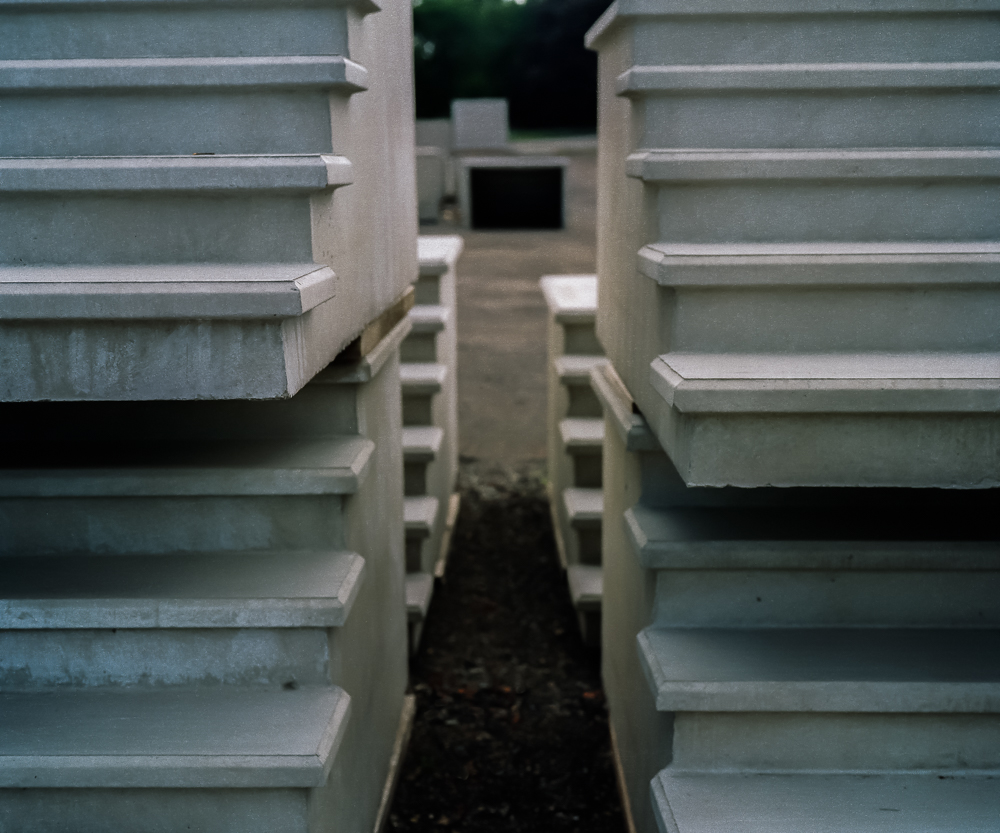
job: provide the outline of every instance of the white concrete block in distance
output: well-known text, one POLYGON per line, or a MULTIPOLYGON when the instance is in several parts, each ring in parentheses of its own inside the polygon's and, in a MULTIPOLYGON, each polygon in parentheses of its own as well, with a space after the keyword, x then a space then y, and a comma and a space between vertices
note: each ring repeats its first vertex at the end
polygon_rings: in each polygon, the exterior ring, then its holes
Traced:
POLYGON ((508 107, 506 99, 456 99, 452 101, 451 109, 452 139, 451 147, 458 152, 478 150, 496 150, 506 148, 508 141, 508 107))

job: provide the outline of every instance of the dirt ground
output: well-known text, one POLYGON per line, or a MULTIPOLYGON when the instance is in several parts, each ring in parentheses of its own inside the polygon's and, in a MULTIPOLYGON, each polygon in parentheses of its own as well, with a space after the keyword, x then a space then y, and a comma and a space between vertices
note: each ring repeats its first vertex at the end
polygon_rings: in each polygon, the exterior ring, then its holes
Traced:
POLYGON ((625 833, 614 777, 597 651, 583 647, 563 574, 556 559, 547 503, 540 473, 526 466, 518 477, 494 468, 465 464, 461 479, 463 500, 445 580, 436 587, 420 651, 411 664, 411 684, 418 701, 413 733, 389 820, 388 833, 455 831, 470 833, 625 833))
POLYGON ((548 274, 592 274, 596 268, 596 152, 571 154, 567 180, 567 229, 560 231, 466 231, 446 222, 421 227, 421 234, 460 233, 466 244, 458 265, 459 411, 460 450, 464 457, 510 465, 545 458, 546 374, 546 308, 538 280, 548 274))

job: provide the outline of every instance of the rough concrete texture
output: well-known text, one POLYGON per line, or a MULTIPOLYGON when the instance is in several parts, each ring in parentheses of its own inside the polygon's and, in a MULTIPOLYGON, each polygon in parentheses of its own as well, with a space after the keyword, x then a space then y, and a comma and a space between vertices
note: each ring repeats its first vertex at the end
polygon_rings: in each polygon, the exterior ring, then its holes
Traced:
MULTIPOLYGON (((593 145, 578 141, 572 151, 551 143, 525 143, 532 152, 541 154, 565 152, 570 154, 567 181, 567 229, 555 231, 462 231, 465 248, 457 266, 459 361, 459 400, 460 452, 465 456, 511 465, 528 460, 543 460, 546 455, 546 305, 538 280, 544 275, 594 272, 596 239, 596 157, 593 145)), ((439 234, 456 227, 454 214, 446 211, 443 223, 421 227, 423 234, 439 234)))

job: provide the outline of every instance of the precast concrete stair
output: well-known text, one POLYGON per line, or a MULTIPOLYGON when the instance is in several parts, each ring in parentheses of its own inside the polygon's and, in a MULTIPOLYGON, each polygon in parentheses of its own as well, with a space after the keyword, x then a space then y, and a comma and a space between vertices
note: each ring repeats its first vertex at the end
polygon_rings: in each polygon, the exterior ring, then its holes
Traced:
POLYGON ((652 188, 656 195, 659 243, 716 244, 740 241, 767 243, 914 241, 930 243, 995 241, 1000 238, 1000 228, 991 211, 993 185, 1000 173, 1000 148, 891 148, 865 149, 794 148, 790 149, 678 150, 656 148, 630 153, 625 171, 652 188), (915 193, 931 190, 934 201, 915 200, 915 193), (691 215, 696 206, 703 223, 691 215))
POLYGON ((596 418, 568 417, 559 421, 558 429, 565 453, 569 455, 573 462, 573 486, 585 488, 599 488, 601 484, 601 457, 604 434, 604 423, 602 419, 596 418))
POLYGON ((337 133, 356 126, 343 110, 349 96, 368 88, 367 70, 351 58, 352 50, 364 52, 367 45, 359 17, 379 9, 372 2, 327 4, 292 3, 277 7, 245 1, 211 9, 186 1, 161 10, 143 2, 125 2, 108 9, 96 2, 75 2, 67 6, 43 4, 26 11, 15 3, 0 3, 0 99, 7 117, 0 135, 0 155, 12 157, 195 154, 295 154, 329 151, 337 133))
POLYGON ((292 627, 337 627, 345 622, 364 575, 364 559, 356 553, 291 551, 283 552, 244 552, 99 555, 95 554, 2 556, 0 627, 13 630, 48 629, 292 627))
POLYGON ((424 426, 433 425, 435 416, 434 397, 441 393, 447 380, 448 367, 440 363, 403 363, 400 367, 400 372, 403 401, 403 426, 424 426))
POLYGON ((440 451, 444 433, 443 429, 437 426, 405 426, 403 430, 404 479, 405 496, 419 496, 427 493, 427 468, 437 457, 440 451))
POLYGON ((956 830, 965 833, 988 833, 996 828, 998 814, 995 800, 996 776, 916 774, 834 774, 670 773, 664 770, 650 784, 657 819, 665 833, 710 833, 731 828, 734 819, 738 819, 741 833, 770 833, 795 830, 799 833, 831 833, 838 830, 859 833, 943 833, 956 830))
POLYGON ((220 831, 309 830, 309 793, 325 783, 347 723, 350 697, 338 687, 266 690, 219 688, 202 689, 90 690, 0 694, 0 771, 0 789, 4 794, 0 818, 11 830, 34 831, 63 828, 88 833, 113 829, 180 831, 208 823, 220 831))
POLYGON ((336 548, 342 540, 341 511, 343 498, 355 492, 362 482, 374 448, 372 441, 356 435, 312 440, 257 440, 116 445, 78 443, 49 445, 44 460, 9 457, 0 476, 0 525, 3 531, 0 555, 16 555, 27 551, 48 554, 82 552, 159 554, 173 552, 336 548), (51 524, 52 512, 58 512, 59 524, 51 524))
POLYGON ((338 117, 330 99, 344 98, 368 88, 368 74, 364 67, 341 55, 318 55, 142 57, 0 60, 0 99, 10 119, 0 137, 0 152, 5 156, 37 157, 88 156, 101 154, 148 155, 204 153, 295 154, 329 148, 332 142, 330 120, 338 117), (67 116, 74 120, 75 130, 67 131, 64 127, 67 116))

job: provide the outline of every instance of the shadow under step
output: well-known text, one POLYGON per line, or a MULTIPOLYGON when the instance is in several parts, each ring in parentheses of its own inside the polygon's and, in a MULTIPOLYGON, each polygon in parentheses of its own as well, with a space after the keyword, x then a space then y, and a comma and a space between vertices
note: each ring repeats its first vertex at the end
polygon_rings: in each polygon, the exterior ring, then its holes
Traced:
POLYGON ((406 496, 404 500, 404 526, 407 537, 428 537, 433 533, 438 513, 439 503, 438 498, 431 496, 406 496))
POLYGON ((603 594, 603 572, 602 567, 589 565, 570 565, 567 569, 567 577, 571 598, 574 608, 581 612, 597 612, 601 610, 603 594))

